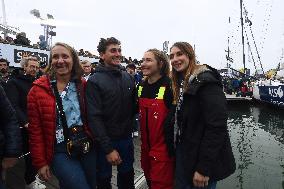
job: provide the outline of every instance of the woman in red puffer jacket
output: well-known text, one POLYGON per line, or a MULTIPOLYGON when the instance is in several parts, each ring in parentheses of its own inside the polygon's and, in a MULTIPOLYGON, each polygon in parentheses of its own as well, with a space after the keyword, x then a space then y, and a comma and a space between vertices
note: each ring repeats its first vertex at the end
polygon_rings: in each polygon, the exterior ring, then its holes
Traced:
POLYGON ((67 137, 63 134, 63 126, 64 122, 62 116, 58 114, 60 111, 58 103, 56 103, 55 91, 58 90, 62 103, 66 124, 68 128, 77 128, 85 133, 92 139, 92 136, 87 125, 86 120, 84 93, 86 81, 80 79, 83 73, 79 63, 79 59, 75 50, 67 44, 57 42, 51 50, 48 72, 49 75, 43 76, 34 82, 33 86, 28 95, 28 107, 29 127, 28 125, 30 150, 33 164, 38 171, 39 178, 43 180, 49 180, 51 177, 51 171, 59 179, 60 188, 77 189, 87 189, 96 188, 96 155, 93 147, 88 153, 82 155, 78 158, 69 155, 66 148, 66 141, 67 137))

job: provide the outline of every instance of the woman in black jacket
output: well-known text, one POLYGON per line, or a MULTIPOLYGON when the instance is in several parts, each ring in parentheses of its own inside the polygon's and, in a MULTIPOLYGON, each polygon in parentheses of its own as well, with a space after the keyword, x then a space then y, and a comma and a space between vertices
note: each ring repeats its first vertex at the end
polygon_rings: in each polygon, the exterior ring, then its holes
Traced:
POLYGON ((174 140, 176 148, 176 164, 175 189, 192 189, 196 187, 200 188, 215 189, 217 181, 226 178, 234 172, 235 168, 235 162, 231 147, 227 126, 227 117, 226 100, 222 88, 221 78, 217 71, 209 66, 196 64, 195 54, 191 45, 186 42, 177 42, 170 48, 170 56, 171 64, 173 68, 172 72, 174 100, 176 107, 173 113, 174 130, 175 135, 174 140))

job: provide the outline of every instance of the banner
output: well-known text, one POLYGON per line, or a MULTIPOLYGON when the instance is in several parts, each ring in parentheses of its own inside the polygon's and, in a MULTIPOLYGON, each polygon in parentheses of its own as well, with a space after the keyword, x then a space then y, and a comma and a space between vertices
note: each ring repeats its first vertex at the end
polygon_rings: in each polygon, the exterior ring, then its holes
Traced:
MULTIPOLYGON (((10 63, 10 65, 8 66, 15 67, 21 67, 20 64, 21 59, 24 58, 31 56, 33 56, 37 57, 40 62, 41 65, 47 65, 48 63, 50 51, 38 49, 30 47, 25 47, 17 45, 14 45, 3 43, 0 42, 0 58, 2 58, 7 59, 10 63)), ((92 63, 98 63, 99 61, 99 59, 82 56, 79 56, 79 58, 82 62, 82 60, 87 60, 91 62, 92 63)))
POLYGON ((37 57, 41 64, 47 64, 49 56, 49 51, 45 50, 37 49, 33 48, 14 45, 4 43, 0 43, 0 58, 2 58, 7 59, 10 63, 9 67, 10 66, 15 67, 21 67, 19 63, 20 63, 21 59, 24 58, 31 56, 33 56, 37 57))

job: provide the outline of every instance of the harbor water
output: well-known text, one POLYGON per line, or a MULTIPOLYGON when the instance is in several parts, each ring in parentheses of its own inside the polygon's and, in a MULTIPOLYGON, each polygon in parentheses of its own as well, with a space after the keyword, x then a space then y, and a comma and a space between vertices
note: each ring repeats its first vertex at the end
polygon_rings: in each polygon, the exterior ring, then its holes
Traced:
POLYGON ((235 173, 228 178, 218 183, 217 188, 220 189, 284 189, 284 110, 280 110, 266 105, 254 104, 237 103, 228 105, 229 114, 228 123, 228 127, 231 139, 232 146, 236 161, 237 168, 235 173))

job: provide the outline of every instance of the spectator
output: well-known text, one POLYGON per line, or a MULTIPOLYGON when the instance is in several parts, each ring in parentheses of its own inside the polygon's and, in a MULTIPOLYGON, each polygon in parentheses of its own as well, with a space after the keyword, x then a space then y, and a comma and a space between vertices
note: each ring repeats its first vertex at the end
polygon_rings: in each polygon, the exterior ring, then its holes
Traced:
MULTIPOLYGON (((127 64, 126 69, 127 72, 133 77, 135 81, 135 84, 136 86, 142 81, 137 79, 139 79, 139 77, 137 77, 136 68, 135 64, 131 63, 129 64, 127 64)), ((133 131, 133 135, 134 137, 138 137, 139 135, 138 128, 139 130, 139 114, 136 114, 135 117, 133 131)))
POLYGON ((130 56, 128 60, 129 62, 127 63, 131 64, 129 63, 133 63, 132 60, 132 58, 130 56))
POLYGON ((6 36, 5 41, 6 42, 10 44, 14 44, 14 39, 12 37, 6 36))
POLYGON ((141 74, 137 73, 136 70, 136 65, 132 63, 128 64, 127 63, 126 70, 127 72, 134 77, 135 81, 136 86, 137 85, 142 81, 142 77, 141 74))
POLYGON ((18 33, 16 36, 16 39, 14 41, 15 44, 17 44, 25 46, 30 46, 30 41, 27 37, 26 39, 26 33, 24 32, 20 32, 22 33, 18 33))
POLYGON ((80 49, 78 53, 79 56, 84 56, 85 54, 84 49, 80 49))
POLYGON ((126 69, 127 72, 134 77, 136 68, 135 64, 131 63, 129 64, 127 64, 126 69))
POLYGON ((12 107, 5 93, 3 88, 0 85, 0 139, 0 157, 1 161, 0 172, 0 189, 4 189, 4 187, 2 181, 3 175, 1 174, 6 172, 5 171, 9 168, 13 167, 16 163, 18 158, 21 154, 21 140, 20 129, 17 120, 15 111, 12 107))
MULTIPOLYGON (((39 69, 39 63, 36 57, 30 57, 21 59, 21 65, 24 70, 24 74, 19 74, 7 82, 6 92, 9 98, 12 105, 16 111, 16 113, 19 123, 22 128, 23 150, 25 154, 29 152, 28 133, 27 129, 29 124, 27 114, 27 96, 30 89, 34 80, 39 69)), ((37 172, 32 165, 31 157, 26 155, 25 160, 25 173, 26 189, 42 189, 47 188, 40 181, 38 178, 36 179, 37 172)))
POLYGON ((44 36, 42 35, 40 35, 39 38, 40 42, 39 40, 39 45, 40 49, 47 49, 47 43, 44 36))
POLYGON ((81 61, 81 63, 80 63, 84 72, 83 76, 86 81, 88 80, 90 76, 94 73, 94 72, 91 64, 92 63, 87 60, 83 60, 85 61, 81 61))
POLYGON ((5 82, 7 82, 8 81, 10 76, 9 73, 9 61, 7 59, 1 58, 0 59, 0 78, 5 82))

